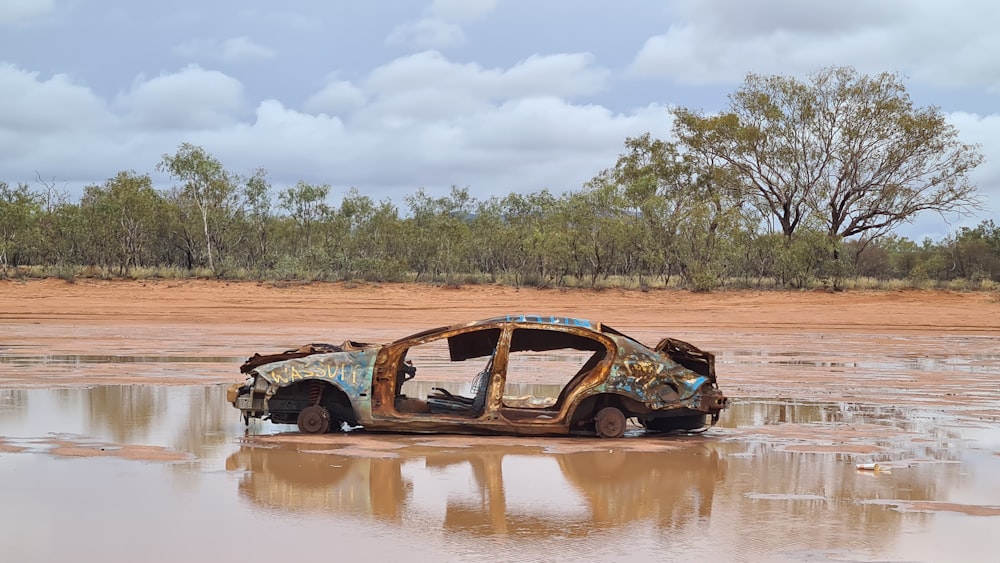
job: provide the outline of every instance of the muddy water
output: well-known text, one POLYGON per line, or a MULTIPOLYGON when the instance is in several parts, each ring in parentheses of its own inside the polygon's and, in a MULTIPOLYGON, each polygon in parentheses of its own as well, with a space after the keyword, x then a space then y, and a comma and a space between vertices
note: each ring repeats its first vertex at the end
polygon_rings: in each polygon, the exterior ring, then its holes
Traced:
POLYGON ((239 556, 260 560, 336 553, 339 558, 463 561, 491 557, 497 560, 676 560, 686 557, 755 560, 981 560, 1000 527, 1000 431, 951 409, 831 402, 742 398, 729 410, 720 426, 701 436, 643 437, 637 428, 623 441, 374 435, 361 432, 314 437, 283 433, 290 429, 266 424, 252 427, 250 437, 224 398, 224 386, 111 385, 84 388, 0 390, 0 506, 18 508, 0 511, 0 540, 6 561, 87 560, 124 561, 231 560, 239 556), (881 471, 857 471, 855 464, 879 460, 881 471))
MULTIPOLYGON (((246 429, 224 398, 224 381, 234 380, 240 359, 231 352, 282 349, 301 344, 300 337, 285 333, 248 335, 164 331, 69 325, 16 331, 0 349, 0 561, 126 561, 339 559, 429 561, 593 561, 710 559, 739 560, 991 560, 1000 526, 1000 341, 996 337, 960 334, 688 333, 674 334, 717 352, 720 384, 735 400, 716 428, 700 436, 645 437, 636 427, 622 440, 376 435, 360 432, 311 437, 265 423, 246 429), (876 462, 880 471, 857 471, 856 464, 876 462)), ((424 381, 424 371, 410 385, 415 396, 436 385, 463 392, 465 380, 424 381)), ((555 396, 560 388, 539 381, 507 390, 512 395, 555 396)), ((355 337, 376 342, 403 335, 375 330, 355 337)), ((664 331, 654 327, 639 338, 653 342, 664 331)))

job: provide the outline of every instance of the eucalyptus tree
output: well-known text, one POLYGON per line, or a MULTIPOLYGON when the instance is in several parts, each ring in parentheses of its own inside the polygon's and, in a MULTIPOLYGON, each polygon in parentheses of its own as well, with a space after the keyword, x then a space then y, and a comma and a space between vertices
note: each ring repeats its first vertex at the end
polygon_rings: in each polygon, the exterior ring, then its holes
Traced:
POLYGON ((618 159, 614 167, 603 172, 591 183, 604 186, 617 195, 613 198, 607 197, 604 205, 618 205, 624 212, 619 214, 624 225, 621 256, 639 261, 640 268, 631 271, 644 272, 656 267, 667 276, 674 265, 689 284, 698 289, 710 289, 720 282, 724 274, 724 248, 740 228, 744 215, 742 192, 739 181, 728 164, 710 155, 691 149, 683 151, 674 143, 653 138, 647 134, 639 137, 626 139, 626 151, 618 159))
POLYGON ((947 251, 949 266, 949 270, 953 276, 973 281, 987 280, 1000 281, 1000 228, 991 220, 986 220, 973 227, 962 227, 955 233, 945 238, 941 246, 947 251))
POLYGON ((898 75, 885 72, 874 76, 862 75, 849 67, 830 67, 813 74, 805 82, 793 77, 749 74, 741 88, 729 96, 729 108, 721 114, 708 116, 685 108, 674 109, 675 131, 682 145, 727 162, 747 188, 747 196, 764 214, 777 220, 785 236, 791 238, 810 215, 823 224, 828 237, 839 239, 855 235, 868 241, 888 232, 924 211, 966 213, 980 204, 967 175, 984 160, 977 147, 960 142, 957 131, 937 107, 915 107, 898 75))
POLYGON ((331 209, 327 201, 331 189, 329 185, 313 185, 300 180, 296 185, 288 188, 279 193, 279 206, 288 213, 296 225, 301 236, 304 253, 311 258, 316 258, 313 238, 315 232, 331 213, 331 209))
POLYGON ((452 186, 447 196, 433 197, 420 187, 416 193, 405 198, 410 212, 405 225, 410 267, 419 276, 425 273, 452 275, 462 269, 469 251, 470 225, 475 209, 476 201, 470 194, 468 189, 452 186))
POLYGON ((273 212, 272 188, 267 176, 267 172, 262 168, 257 168, 242 182, 243 214, 249 232, 246 256, 246 263, 249 268, 261 270, 267 269, 272 263, 271 253, 272 249, 273 212))
POLYGON ((355 260, 351 272, 352 276, 363 276, 376 281, 402 281, 407 270, 406 257, 407 242, 404 236, 403 224, 396 206, 386 199, 377 203, 353 189, 348 192, 341 205, 340 213, 350 217, 350 231, 355 260))
POLYGON ((406 269, 406 242, 402 233, 397 208, 389 201, 376 202, 353 187, 346 192, 331 219, 333 226, 330 230, 338 239, 330 241, 330 253, 335 259, 345 278, 362 277, 380 281, 402 279, 406 269))
POLYGON ((162 197, 153 187, 149 174, 141 175, 131 171, 122 171, 102 185, 86 186, 80 205, 81 211, 89 226, 90 234, 89 247, 98 248, 107 245, 103 255, 117 263, 120 272, 127 275, 131 268, 142 265, 149 258, 151 245, 155 242, 162 209, 162 197))
POLYGON ((37 221, 42 209, 40 196, 29 189, 27 184, 22 183, 12 186, 6 182, 0 181, 0 266, 5 268, 9 265, 20 265, 28 256, 32 244, 37 235, 37 221))
POLYGON ((238 192, 232 175, 225 169, 220 161, 206 152, 202 147, 183 142, 174 155, 164 154, 161 161, 157 166, 158 171, 167 173, 173 178, 182 183, 175 196, 192 201, 199 211, 203 235, 203 241, 209 268, 216 271, 215 251, 223 232, 237 210, 237 202, 238 192))
POLYGON ((506 274, 514 274, 516 283, 521 283, 528 275, 539 285, 549 285, 558 276, 568 273, 569 236, 557 223, 560 200, 547 190, 543 189, 529 194, 510 193, 498 201, 502 229, 492 244, 501 246, 500 254, 501 268, 506 274))

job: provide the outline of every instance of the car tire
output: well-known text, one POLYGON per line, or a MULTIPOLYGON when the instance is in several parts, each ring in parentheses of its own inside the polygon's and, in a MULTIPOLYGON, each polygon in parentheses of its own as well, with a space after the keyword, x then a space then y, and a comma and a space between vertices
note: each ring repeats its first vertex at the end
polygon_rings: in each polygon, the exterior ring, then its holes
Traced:
POLYGON ((299 414, 296 421, 299 429, 302 433, 317 434, 321 434, 325 433, 329 430, 331 417, 326 408, 318 405, 312 405, 303 409, 299 414))
POLYGON ((600 410, 595 417, 595 428, 597 435, 603 438, 620 438, 624 433, 626 425, 626 418, 623 412, 616 407, 605 407, 600 410))

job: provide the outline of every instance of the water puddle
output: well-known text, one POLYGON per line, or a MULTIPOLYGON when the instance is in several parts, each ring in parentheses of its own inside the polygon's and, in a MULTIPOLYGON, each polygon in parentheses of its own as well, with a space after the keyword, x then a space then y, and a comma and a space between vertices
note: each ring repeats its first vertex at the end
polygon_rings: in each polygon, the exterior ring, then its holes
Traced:
POLYGON ((307 437, 268 423, 252 426, 249 437, 235 410, 225 403, 225 386, 99 385, 85 388, 0 390, 0 504, 19 508, 0 513, 0 541, 11 560, 70 560, 85 554, 111 561, 234 558, 244 551, 255 558, 278 558, 315 544, 336 545, 339 557, 458 561, 490 555, 498 560, 646 560, 741 556, 758 560, 981 559, 1000 520, 1000 431, 960 410, 857 403, 740 398, 717 427, 704 435, 644 437, 636 428, 623 440, 382 435, 360 432, 307 437), (856 465, 875 461, 887 471, 859 471, 856 465), (185 541, 162 541, 165 530, 185 541), (52 530, 59 530, 60 542, 50 541, 52 530))
MULTIPOLYGON (((0 506, 17 508, 0 512, 0 540, 5 560, 46 561, 93 559, 124 561, 287 559, 290 553, 328 555, 322 546, 334 545, 339 558, 421 561, 514 560, 678 560, 689 558, 768 560, 983 560, 1000 522, 1000 436, 1000 345, 996 338, 958 335, 748 334, 702 334, 690 339, 718 353, 719 384, 734 400, 717 426, 705 434, 649 437, 633 426, 622 440, 348 434, 302 436, 292 427, 261 423, 247 429, 225 398, 225 382, 239 380, 238 365, 250 352, 287 349, 307 341, 290 332, 235 338, 206 332, 76 325, 38 328, 31 334, 12 334, 0 348, 0 506), (878 462, 879 472, 857 467, 878 462)), ((434 386, 465 394, 475 370, 463 369, 447 382, 433 382, 438 366, 425 365, 406 393, 424 397, 434 386)), ((530 382, 507 387, 505 396, 557 397, 561 386, 530 382)), ((380 342, 400 334, 371 330, 358 338, 380 342)), ((547 367, 571 360, 540 357, 547 367)))

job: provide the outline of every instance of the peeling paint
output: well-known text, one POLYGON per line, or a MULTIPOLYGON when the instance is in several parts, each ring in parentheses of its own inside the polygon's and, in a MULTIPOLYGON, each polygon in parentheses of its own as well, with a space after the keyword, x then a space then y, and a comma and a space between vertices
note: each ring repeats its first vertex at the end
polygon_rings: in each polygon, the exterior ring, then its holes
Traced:
POLYGON ((427 331, 380 346, 347 342, 342 346, 309 345, 280 354, 251 357, 240 369, 251 377, 247 384, 232 386, 227 397, 247 418, 270 417, 274 422, 302 424, 305 416, 308 431, 325 431, 327 415, 333 430, 345 422, 380 431, 482 433, 540 435, 593 434, 620 437, 626 418, 636 418, 652 431, 693 428, 710 415, 713 424, 728 402, 715 383, 714 356, 682 341, 666 338, 654 350, 599 323, 573 317, 511 315, 427 331), (558 400, 541 403, 522 402, 520 406, 504 405, 503 396, 508 358, 522 352, 556 352, 562 350, 581 352, 589 358, 566 384, 558 400), (480 377, 485 383, 475 397, 459 397, 437 391, 426 398, 408 397, 400 391, 405 382, 417 375, 416 367, 406 360, 408 351, 433 342, 446 343, 450 362, 483 357, 490 361, 480 377))

